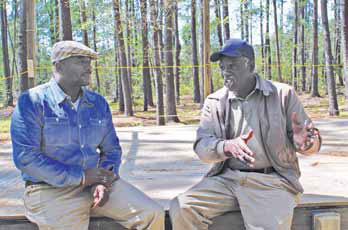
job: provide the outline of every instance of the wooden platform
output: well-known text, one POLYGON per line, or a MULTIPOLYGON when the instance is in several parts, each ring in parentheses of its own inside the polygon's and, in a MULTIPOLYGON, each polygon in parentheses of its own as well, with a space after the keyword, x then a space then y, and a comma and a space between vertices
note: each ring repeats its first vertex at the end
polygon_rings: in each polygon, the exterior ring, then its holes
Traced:
MULTIPOLYGON (((303 194, 300 205, 295 209, 292 227, 292 230, 312 230, 313 214, 330 212, 339 213, 341 218, 341 229, 343 230, 348 229, 348 198, 335 196, 327 196, 308 194, 303 194)), ((0 230, 36 230, 38 229, 36 225, 29 222, 25 217, 23 211, 23 206, 13 209, 13 214, 9 208, 7 215, 0 216, 0 230), (22 210, 20 213, 17 211, 22 210)), ((236 230, 244 230, 244 223, 240 211, 233 211, 213 219, 214 224, 208 229, 219 230, 233 229, 236 230)), ((89 230, 123 230, 124 228, 113 220, 108 218, 95 216, 91 218, 89 230)), ((166 230, 172 229, 171 228, 170 220, 167 212, 166 219, 166 230)))

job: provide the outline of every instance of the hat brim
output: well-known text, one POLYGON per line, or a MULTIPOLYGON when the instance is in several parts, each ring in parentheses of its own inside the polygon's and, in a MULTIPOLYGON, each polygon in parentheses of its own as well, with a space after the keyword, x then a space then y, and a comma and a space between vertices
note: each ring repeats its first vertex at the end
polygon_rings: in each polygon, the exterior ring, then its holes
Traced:
POLYGON ((238 51, 236 51, 232 53, 230 53, 222 51, 223 52, 219 51, 221 52, 214 52, 210 57, 210 61, 215 62, 220 60, 223 56, 234 57, 239 57, 244 56, 238 51))
POLYGON ((221 56, 222 56, 220 52, 213 52, 215 53, 211 54, 210 59, 211 62, 215 62, 219 60, 220 60, 221 56))

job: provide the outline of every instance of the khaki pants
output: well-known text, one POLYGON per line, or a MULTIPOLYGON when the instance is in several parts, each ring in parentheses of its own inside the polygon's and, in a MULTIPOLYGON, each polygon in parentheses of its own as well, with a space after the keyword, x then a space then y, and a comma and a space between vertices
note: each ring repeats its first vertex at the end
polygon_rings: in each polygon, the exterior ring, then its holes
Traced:
MULTIPOLYGON (((84 189, 81 187, 56 188, 48 185, 31 185, 26 188, 24 198, 25 209, 27 218, 38 225, 40 230, 88 230, 89 220, 92 202, 92 195, 89 188, 84 189)), ((93 213, 111 218, 115 220, 128 229, 139 229, 164 230, 164 209, 138 189, 121 179, 113 183, 113 185, 108 202, 102 207, 98 207, 92 210, 93 213)))
POLYGON ((226 212, 240 209, 244 220, 246 230, 290 230, 294 208, 298 202, 299 196, 295 190, 289 185, 287 181, 276 173, 267 174, 247 172, 241 172, 237 170, 226 169, 225 172, 220 175, 212 177, 206 177, 200 182, 184 193, 178 196, 171 201, 170 208, 170 215, 173 226, 173 230, 198 230, 208 229, 208 226, 213 223, 211 219, 226 212))

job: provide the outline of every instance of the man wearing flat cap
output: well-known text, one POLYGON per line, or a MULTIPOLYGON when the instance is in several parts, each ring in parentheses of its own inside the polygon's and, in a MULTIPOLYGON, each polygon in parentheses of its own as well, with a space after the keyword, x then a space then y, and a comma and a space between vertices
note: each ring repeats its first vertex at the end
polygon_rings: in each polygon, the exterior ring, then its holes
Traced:
POLYGON ((160 206, 143 193, 119 177, 119 169, 122 151, 112 123, 112 115, 108 104, 103 97, 85 88, 89 84, 91 73, 91 60, 97 58, 97 53, 83 44, 73 41, 62 41, 55 44, 52 49, 51 60, 54 66, 52 79, 47 83, 28 90, 20 95, 11 121, 11 134, 13 149, 13 156, 16 167, 21 170, 25 186, 24 201, 26 217, 31 221, 37 224, 40 230, 88 230, 91 210, 96 214, 114 219, 127 228, 132 229, 143 229, 160 230, 164 229, 164 211, 160 206))
POLYGON ((296 152, 308 155, 319 151, 321 144, 321 140, 318 129, 314 128, 295 92, 291 87, 285 84, 273 82, 263 79, 255 71, 255 60, 253 47, 245 41, 238 39, 232 39, 227 41, 221 50, 211 55, 211 62, 219 61, 221 70, 224 80, 224 87, 206 98, 202 111, 200 125, 197 131, 197 136, 194 146, 194 150, 202 161, 214 164, 212 168, 200 182, 182 194, 173 199, 170 205, 170 214, 174 230, 197 229, 208 229, 209 225, 213 223, 212 218, 221 215, 226 212, 240 209, 246 230, 290 230, 292 221, 293 211, 298 202, 299 196, 303 189, 299 181, 300 173, 296 152))

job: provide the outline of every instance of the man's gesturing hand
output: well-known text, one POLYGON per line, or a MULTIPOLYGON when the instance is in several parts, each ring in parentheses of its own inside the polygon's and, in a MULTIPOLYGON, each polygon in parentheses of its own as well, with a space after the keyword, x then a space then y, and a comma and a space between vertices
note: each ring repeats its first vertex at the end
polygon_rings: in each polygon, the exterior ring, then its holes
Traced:
POLYGON ((100 207, 104 206, 109 199, 109 191, 104 185, 100 184, 99 184, 91 187, 91 192, 93 196, 93 201, 92 208, 99 207, 100 207))
POLYGON ((85 170, 85 181, 84 185, 86 186, 94 184, 102 184, 106 186, 107 187, 111 187, 112 184, 115 179, 117 178, 112 171, 107 170, 102 168, 91 168, 93 169, 89 169, 85 170))
POLYGON ((310 148, 313 144, 315 140, 316 139, 312 138, 320 134, 318 132, 317 130, 313 128, 313 123, 306 122, 308 121, 306 120, 302 125, 298 120, 298 116, 296 112, 295 111, 292 115, 292 122, 293 136, 293 140, 295 145, 299 150, 304 151, 310 148))
POLYGON ((243 135, 237 138, 229 140, 224 141, 224 152, 227 157, 233 157, 237 159, 238 159, 244 163, 246 163, 249 167, 253 167, 254 165, 253 164, 255 160, 254 155, 254 153, 248 148, 247 143, 252 137, 253 136, 253 132, 254 131, 250 130, 247 135, 243 135))

